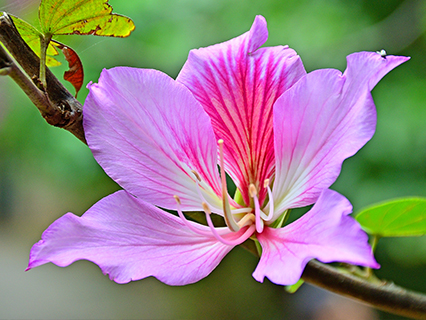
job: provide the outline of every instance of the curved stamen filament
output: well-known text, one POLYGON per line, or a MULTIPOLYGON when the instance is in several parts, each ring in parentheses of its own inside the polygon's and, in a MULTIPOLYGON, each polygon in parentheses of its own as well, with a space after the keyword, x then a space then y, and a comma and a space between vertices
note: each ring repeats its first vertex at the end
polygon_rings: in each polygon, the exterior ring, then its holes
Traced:
POLYGON ((269 179, 266 179, 264 185, 265 189, 266 187, 267 189, 269 200, 269 211, 268 215, 265 215, 265 217, 262 217, 264 221, 269 221, 273 218, 274 214, 274 201, 272 192, 269 186, 269 179))
POLYGON ((248 239, 253 233, 255 229, 254 225, 250 225, 241 236, 233 240, 228 240, 223 238, 217 231, 211 219, 210 214, 211 216, 211 211, 207 204, 203 202, 203 208, 205 212, 208 225, 213 235, 216 239, 224 244, 232 246, 235 246, 240 244, 248 239))
POLYGON ((256 186, 255 188, 254 184, 250 184, 249 189, 250 196, 252 197, 254 202, 255 208, 255 220, 256 230, 259 234, 260 233, 263 231, 264 225, 261 215, 262 212, 260 208, 259 199, 258 201, 256 186))
MULTIPOLYGON (((180 199, 177 195, 173 195, 177 203, 177 211, 179 216, 185 225, 186 226, 192 231, 197 234, 205 236, 211 236, 211 234, 210 230, 206 230, 207 226, 201 225, 197 223, 192 223, 187 219, 186 218, 181 209, 181 203, 180 199)), ((226 228, 221 228, 215 231, 220 235, 228 234, 230 229, 226 228)))
POLYGON ((226 175, 224 167, 224 163, 223 146, 224 142, 221 138, 220 140, 218 140, 219 147, 220 161, 221 174, 222 190, 222 199, 224 216, 226 224, 231 231, 235 232, 239 230, 240 228, 238 224, 236 222, 231 211, 228 196, 226 180, 226 175))
POLYGON ((200 184, 201 180, 201 179, 197 172, 193 170, 191 172, 195 175, 196 179, 195 181, 196 183, 197 189, 197 193, 201 200, 204 202, 208 203, 208 204, 219 212, 221 212, 221 209, 211 204, 207 201, 202 193, 200 184))
MULTIPOLYGON (((195 182, 196 182, 197 189, 197 193, 201 200, 201 202, 205 202, 210 206, 208 207, 214 208, 213 212, 218 213, 222 213, 223 215, 223 211, 219 208, 212 204, 207 201, 202 193, 202 190, 200 185, 201 179, 197 172, 193 170, 191 172, 193 173, 196 178, 195 182)), ((248 213, 252 212, 253 208, 240 208, 236 209, 230 209, 233 215, 236 214, 244 213, 248 213)))
POLYGON ((233 214, 246 213, 250 213, 254 210, 251 208, 241 208, 237 209, 231 209, 231 210, 233 214))
POLYGON ((203 235, 209 235, 210 233, 209 231, 200 229, 197 224, 191 224, 186 218, 183 213, 181 209, 181 203, 180 198, 176 195, 174 195, 174 197, 177 203, 177 211, 179 216, 186 226, 192 231, 198 234, 203 235))

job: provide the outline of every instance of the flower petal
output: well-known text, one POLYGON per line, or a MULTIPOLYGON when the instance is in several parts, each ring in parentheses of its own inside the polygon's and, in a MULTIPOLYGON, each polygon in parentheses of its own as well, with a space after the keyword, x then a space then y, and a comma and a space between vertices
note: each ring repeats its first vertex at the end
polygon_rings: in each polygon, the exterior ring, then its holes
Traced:
POLYGON ((318 70, 310 73, 301 79, 278 99, 274 106, 274 119, 276 174, 273 190, 277 215, 289 208, 302 207, 314 203, 323 189, 328 188, 336 179, 340 173, 342 162, 347 158, 355 154, 374 134, 376 122, 376 112, 373 100, 370 93, 376 83, 388 72, 405 61, 406 57, 387 56, 385 60, 379 54, 366 52, 351 54, 347 59, 348 64, 347 69, 343 75, 337 70, 329 69, 318 70))
POLYGON ((261 283, 266 275, 275 284, 288 285, 296 283, 300 278, 304 268, 309 261, 315 258, 325 263, 337 261, 377 268, 379 267, 372 254, 371 248, 368 244, 368 236, 361 229, 356 220, 347 215, 351 212, 352 207, 348 200, 336 192, 327 189, 320 196, 313 208, 298 220, 281 229, 265 228, 264 232, 256 235, 262 247, 262 253, 260 261, 252 276, 261 283))
POLYGON ((195 170, 206 183, 204 185, 214 195, 220 194, 220 180, 217 169, 217 145, 209 117, 192 95, 188 89, 165 74, 155 70, 147 70, 121 67, 103 71, 98 84, 89 85, 90 92, 84 104, 84 125, 87 141, 96 159, 108 175, 129 192, 151 203, 169 209, 176 209, 175 194, 181 198, 182 210, 201 210, 201 202, 191 170, 195 170))
MULTIPOLYGON (((259 48, 267 39, 268 33, 265 19, 261 16, 257 16, 249 32, 229 41, 209 47, 191 51, 185 64, 177 79, 189 88, 210 116, 217 139, 223 139, 225 143, 224 153, 227 171, 236 183, 242 194, 247 205, 251 202, 248 193, 249 184, 254 183, 256 187, 263 186, 264 180, 272 175, 275 163, 274 162, 272 115, 272 106, 278 97, 306 73, 299 57, 293 50, 283 46, 267 48, 259 48)), ((261 204, 267 191, 262 187, 259 197, 261 204)))
POLYGON ((196 234, 188 229, 179 218, 135 198, 124 191, 119 191, 98 202, 81 217, 69 213, 58 219, 44 232, 40 241, 34 245, 31 251, 29 264, 27 270, 41 265, 50 262, 62 267, 68 266, 76 260, 85 259, 96 263, 102 270, 104 274, 109 274, 110 278, 118 283, 126 283, 130 281, 152 276, 169 285, 183 285, 195 282, 207 276, 219 263, 222 259, 232 248, 219 242, 212 236, 204 236, 196 234))

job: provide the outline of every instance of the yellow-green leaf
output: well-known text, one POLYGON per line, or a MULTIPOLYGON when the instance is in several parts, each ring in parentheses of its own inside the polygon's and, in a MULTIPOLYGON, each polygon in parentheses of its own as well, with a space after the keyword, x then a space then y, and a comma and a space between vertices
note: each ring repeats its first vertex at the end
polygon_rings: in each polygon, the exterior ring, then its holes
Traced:
MULTIPOLYGON (((40 57, 40 38, 42 35, 38 30, 28 23, 21 19, 15 16, 9 14, 11 17, 15 26, 23 39, 34 52, 40 57)), ((61 65, 61 63, 52 57, 58 55, 57 49, 53 45, 48 45, 47 52, 46 63, 48 67, 52 67, 61 65)))
POLYGON ((296 292, 304 283, 304 281, 303 279, 299 279, 295 284, 286 286, 285 289, 287 292, 292 294, 296 292))
POLYGON ((42 0, 39 9, 39 16, 41 31, 46 35, 64 35, 69 34, 92 35, 118 37, 128 37, 135 27, 133 22, 130 18, 120 15, 112 13, 112 7, 108 4, 108 0, 42 0))
POLYGON ((364 230, 370 234, 383 237, 421 236, 426 234, 426 198, 405 198, 403 199, 392 200, 383 203, 374 205, 363 210, 356 216, 356 219, 364 230))

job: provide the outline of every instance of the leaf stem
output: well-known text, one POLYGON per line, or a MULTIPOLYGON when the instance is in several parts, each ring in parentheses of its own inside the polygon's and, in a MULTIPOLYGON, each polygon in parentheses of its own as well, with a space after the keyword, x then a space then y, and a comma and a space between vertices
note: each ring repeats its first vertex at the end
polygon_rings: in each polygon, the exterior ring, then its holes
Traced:
POLYGON ((49 44, 52 37, 51 35, 47 34, 45 35, 41 35, 40 38, 40 66, 39 79, 44 88, 48 87, 47 86, 46 77, 46 60, 47 48, 49 44))
POLYGON ((378 241, 379 241, 380 237, 381 236, 375 235, 373 235, 371 239, 370 246, 371 244, 372 252, 374 253, 376 249, 378 241))

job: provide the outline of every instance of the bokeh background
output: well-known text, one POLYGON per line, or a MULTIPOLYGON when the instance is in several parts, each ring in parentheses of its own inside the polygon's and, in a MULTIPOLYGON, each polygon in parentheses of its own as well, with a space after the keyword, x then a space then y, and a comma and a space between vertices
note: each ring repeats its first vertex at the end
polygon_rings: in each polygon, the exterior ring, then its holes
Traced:
MULTIPOLYGON (((10 78, 0 77, 0 318, 17 319, 31 318, 42 319, 133 319, 178 319, 402 319, 306 285, 293 295, 266 280, 262 285, 250 277, 258 260, 242 249, 235 248, 211 275, 198 283, 183 287, 169 287, 152 278, 123 285, 112 283, 92 262, 80 261, 66 268, 60 268, 50 264, 25 272, 29 250, 49 224, 66 212, 81 214, 98 200, 119 188, 104 173, 94 160, 88 148, 66 131, 48 126, 24 94, 10 78)), ((96 81, 102 69, 119 65, 159 69, 175 78, 184 63, 190 49, 206 46, 227 40, 248 31, 257 13, 265 16, 269 27, 269 39, 266 45, 288 44, 300 54, 308 71, 320 68, 345 69, 347 55, 355 51, 387 49, 388 54, 411 55, 411 60, 394 70, 381 81, 373 91, 378 113, 377 134, 359 153, 344 163, 342 173, 333 188, 349 198, 358 212, 362 207, 387 199, 413 195, 426 197, 426 2, 421 0, 248 0, 137 0, 129 1, 109 0, 115 12, 127 15, 135 21, 136 29, 128 39, 117 39, 86 36, 73 36, 57 38, 75 49, 79 53, 85 68, 85 82, 96 81)), ((383 267, 376 273, 381 277, 415 290, 426 292, 426 237, 382 239, 379 243, 376 257, 383 267)), ((0 10, 9 12, 36 24, 38 0, 0 0, 0 10)), ((66 67, 59 67, 53 70, 60 79, 66 67)), ((83 102, 88 90, 82 89, 78 99, 83 102)))

